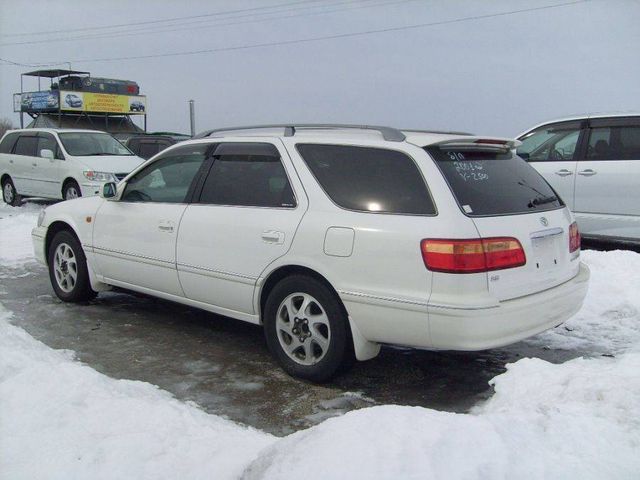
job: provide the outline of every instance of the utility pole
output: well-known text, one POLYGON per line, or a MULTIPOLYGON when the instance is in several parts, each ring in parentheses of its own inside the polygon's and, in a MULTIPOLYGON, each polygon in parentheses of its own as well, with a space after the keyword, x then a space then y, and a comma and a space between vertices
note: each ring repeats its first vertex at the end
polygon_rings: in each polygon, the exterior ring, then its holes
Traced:
POLYGON ((194 100, 189 100, 190 122, 190 126, 191 134, 192 138, 196 134, 195 129, 195 104, 194 100))

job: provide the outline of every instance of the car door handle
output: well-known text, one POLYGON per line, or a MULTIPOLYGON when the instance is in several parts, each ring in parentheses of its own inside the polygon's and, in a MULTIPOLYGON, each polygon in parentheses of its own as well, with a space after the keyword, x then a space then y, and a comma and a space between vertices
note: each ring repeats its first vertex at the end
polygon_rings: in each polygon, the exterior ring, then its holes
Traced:
POLYGON ((284 243, 285 234, 283 232, 271 230, 263 231, 261 235, 262 240, 267 243, 271 243, 280 244, 284 243))
POLYGON ((32 163, 32 166, 36 167, 37 165, 37 163, 32 163))
POLYGON ((596 174, 597 172, 591 169, 588 169, 578 172, 579 175, 586 176, 592 176, 596 174))
POLYGON ((563 169, 556 171, 555 174, 561 176, 568 176, 573 174, 574 173, 569 170, 565 169, 563 169))
POLYGON ((10 158, 9 163, 13 164, 15 162, 13 161, 15 160, 11 159, 10 158))

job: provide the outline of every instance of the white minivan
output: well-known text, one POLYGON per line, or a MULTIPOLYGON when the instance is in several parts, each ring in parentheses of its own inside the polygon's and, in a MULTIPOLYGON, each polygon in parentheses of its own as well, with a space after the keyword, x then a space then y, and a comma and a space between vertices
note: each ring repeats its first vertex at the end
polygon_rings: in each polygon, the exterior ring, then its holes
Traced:
POLYGON ((640 244, 640 114, 621 113, 617 114, 598 114, 568 118, 545 123, 528 130, 518 137, 522 142, 517 151, 518 155, 526 160, 546 179, 574 213, 584 238, 612 240, 618 242, 640 244))
POLYGON ((0 182, 5 203, 16 206, 20 204, 21 197, 39 197, 57 199, 70 199, 79 197, 96 195, 100 192, 102 185, 108 182, 118 182, 144 161, 129 150, 109 134, 102 131, 35 128, 9 131, 0 139, 0 182))
POLYGON ((514 140, 374 127, 334 125, 291 125, 281 128, 254 127, 206 132, 201 138, 176 144, 159 153, 116 185, 106 184, 101 196, 47 206, 32 234, 37 259, 47 265, 55 295, 67 302, 87 301, 101 291, 118 287, 149 294, 264 326, 267 344, 284 369, 292 375, 316 381, 327 380, 354 356, 360 361, 375 357, 383 344, 443 350, 480 350, 513 343, 563 323, 580 309, 587 290, 589 271, 580 261, 580 236, 570 211, 535 170, 514 154, 514 140))

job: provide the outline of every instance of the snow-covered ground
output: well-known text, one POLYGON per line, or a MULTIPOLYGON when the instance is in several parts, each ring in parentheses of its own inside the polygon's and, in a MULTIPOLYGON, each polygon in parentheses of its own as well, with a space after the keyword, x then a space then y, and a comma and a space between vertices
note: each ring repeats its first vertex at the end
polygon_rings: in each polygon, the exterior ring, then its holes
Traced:
MULTIPOLYGON (((137 478, 193 478, 230 479, 295 478, 316 479, 354 478, 539 479, 635 479, 640 478, 640 298, 640 255, 633 252, 583 252, 583 259, 592 268, 592 281, 585 307, 563 327, 531 339, 530 343, 556 348, 593 352, 591 358, 578 358, 558 365, 529 357, 508 365, 507 372, 492 379, 496 395, 467 414, 455 414, 418 407, 380 406, 351 412, 280 439, 207 413, 147 383, 112 379, 74 360, 73 352, 51 349, 11 323, 12 313, 0 308, 0 477, 10 479, 137 478)), ((0 204, 0 262, 18 273, 20 266, 32 261, 29 233, 37 218, 38 206, 15 209, 0 204)))

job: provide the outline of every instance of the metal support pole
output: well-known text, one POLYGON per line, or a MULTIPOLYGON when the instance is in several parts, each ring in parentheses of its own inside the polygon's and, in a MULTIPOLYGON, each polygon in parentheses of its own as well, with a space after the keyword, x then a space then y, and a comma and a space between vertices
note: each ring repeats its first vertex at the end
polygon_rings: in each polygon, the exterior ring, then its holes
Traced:
POLYGON ((24 128, 23 116, 22 105, 23 88, 23 74, 21 74, 20 80, 21 86, 20 105, 20 128, 24 128))
POLYGON ((190 125, 191 137, 195 136, 195 104, 194 100, 189 100, 190 120, 190 125))

